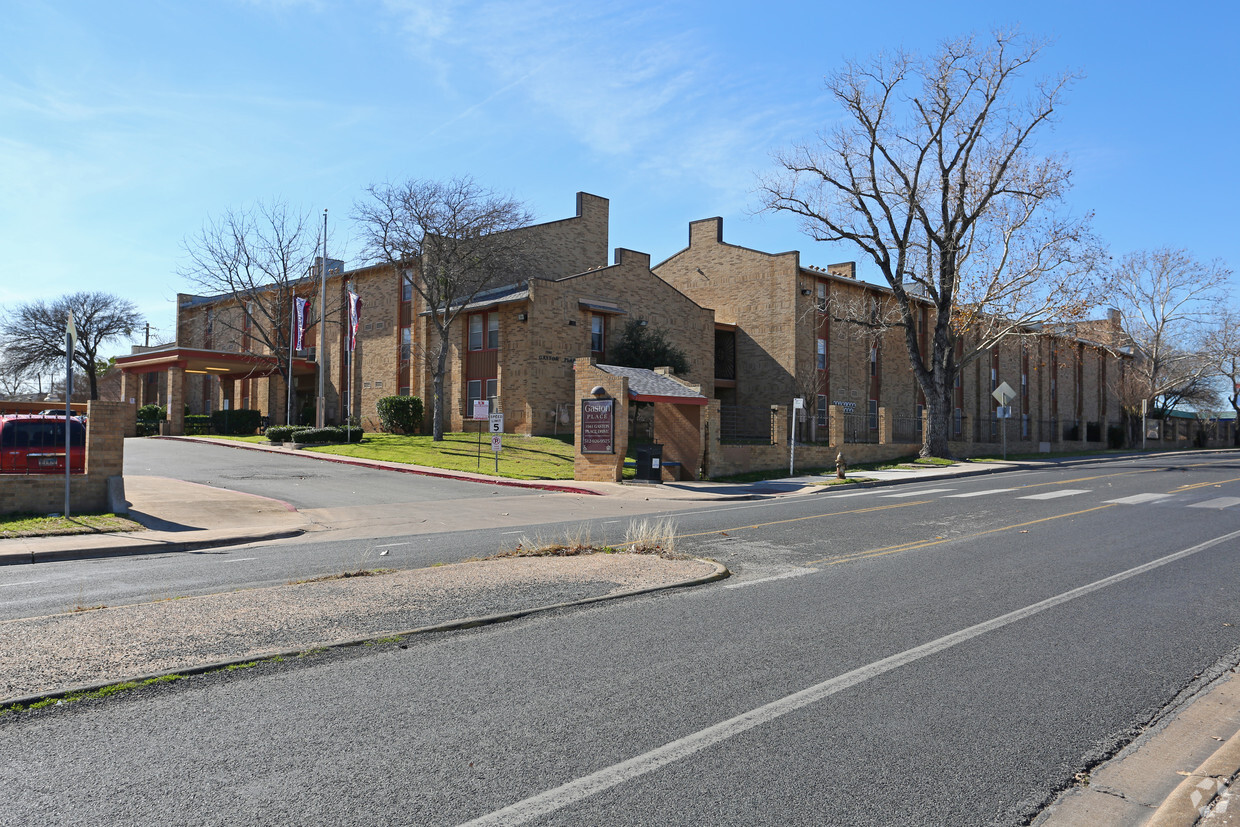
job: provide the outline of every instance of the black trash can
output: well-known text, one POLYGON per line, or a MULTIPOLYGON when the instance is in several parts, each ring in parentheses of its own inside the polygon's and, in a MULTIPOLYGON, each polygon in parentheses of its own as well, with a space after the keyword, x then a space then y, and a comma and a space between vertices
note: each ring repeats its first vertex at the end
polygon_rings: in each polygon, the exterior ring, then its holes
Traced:
POLYGON ((662 483, 662 452, 663 446, 660 444, 636 445, 636 461, 635 482, 662 483))

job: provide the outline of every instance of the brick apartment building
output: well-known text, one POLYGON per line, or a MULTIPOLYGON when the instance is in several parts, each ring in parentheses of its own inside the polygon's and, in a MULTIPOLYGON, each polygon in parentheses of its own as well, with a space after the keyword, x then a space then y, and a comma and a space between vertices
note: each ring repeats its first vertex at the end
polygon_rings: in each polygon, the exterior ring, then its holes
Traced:
MULTIPOLYGON (((447 428, 461 431, 475 399, 486 398, 505 415, 505 430, 523 435, 570 431, 575 410, 574 361, 585 356, 604 366, 624 321, 636 320, 661 331, 686 354, 691 370, 679 379, 713 401, 702 421, 722 441, 777 441, 773 406, 789 406, 794 396, 806 399, 807 414, 796 428, 799 440, 827 442, 831 412, 847 421, 846 441, 920 443, 923 399, 909 367, 902 330, 876 322, 890 314, 891 291, 857 280, 855 265, 803 266, 799 252, 767 253, 723 242, 722 218, 691 222, 687 247, 651 269, 650 255, 619 247, 608 264, 608 200, 578 192, 575 216, 517 229, 535 264, 476 296, 459 317, 445 377, 447 428)), ((1012 337, 963 368, 956 393, 955 438, 964 443, 999 441, 992 390, 1005 381, 1016 391, 1006 437, 1018 443, 1105 442, 1107 425, 1121 416, 1116 394, 1125 367, 1123 355, 1104 342, 1040 330, 1041 335, 1012 337)), ((426 402, 428 423, 433 379, 426 348, 437 335, 407 272, 386 264, 349 270, 331 261, 327 283, 328 336, 325 357, 328 422, 342 422, 348 410, 367 429, 378 429, 377 401, 386 395, 417 395, 426 402), (350 288, 363 302, 350 399, 342 308, 350 288)), ((231 296, 202 297, 179 295, 176 343, 118 359, 127 379, 123 398, 188 404, 190 411, 203 414, 229 405, 258 409, 274 423, 285 422, 288 394, 271 353, 247 334, 247 318, 263 308, 244 307, 231 296)), ((312 420, 319 362, 317 326, 312 326, 294 364, 293 422, 312 420)), ((308 278, 296 287, 300 296, 318 295, 318 278, 308 278)), ((930 305, 921 310, 922 335, 930 328, 930 305)))

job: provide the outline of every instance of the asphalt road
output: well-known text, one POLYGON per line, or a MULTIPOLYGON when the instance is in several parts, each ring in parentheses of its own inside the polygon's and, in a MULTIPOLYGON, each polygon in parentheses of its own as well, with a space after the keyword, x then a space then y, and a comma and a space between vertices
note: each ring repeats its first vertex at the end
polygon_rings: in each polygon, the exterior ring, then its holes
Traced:
MULTIPOLYGON (((0 812, 0 823, 374 824, 1020 824, 1092 760, 1109 753, 1181 693, 1240 658, 1240 463, 1228 454, 1154 458, 703 509, 676 515, 682 549, 721 558, 739 573, 723 584, 547 615, 484 629, 218 675, 88 705, 0 721, 0 783, 14 793, 0 812)), ((213 567, 235 578, 246 563, 220 560, 213 567)), ((484 537, 475 532, 457 537, 463 547, 484 537)))

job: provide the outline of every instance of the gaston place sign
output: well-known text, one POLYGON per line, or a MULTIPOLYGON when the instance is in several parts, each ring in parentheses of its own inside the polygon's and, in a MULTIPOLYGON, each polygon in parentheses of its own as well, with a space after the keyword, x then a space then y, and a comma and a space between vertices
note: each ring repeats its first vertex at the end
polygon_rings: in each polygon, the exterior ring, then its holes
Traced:
POLYGON ((581 453, 597 453, 610 454, 614 453, 614 399, 589 399, 581 401, 581 425, 582 429, 581 446, 581 453))

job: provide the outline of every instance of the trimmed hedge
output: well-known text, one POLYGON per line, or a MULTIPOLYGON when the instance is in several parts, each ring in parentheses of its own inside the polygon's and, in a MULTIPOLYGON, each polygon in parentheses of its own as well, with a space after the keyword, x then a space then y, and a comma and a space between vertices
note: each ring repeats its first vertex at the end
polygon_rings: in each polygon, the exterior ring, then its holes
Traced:
POLYGON ((186 415, 184 418, 184 432, 188 435, 197 435, 210 434, 212 431, 212 425, 211 416, 207 415, 186 415))
POLYGON ((291 441, 299 444, 310 443, 344 442, 344 435, 341 429, 336 427, 325 427, 323 428, 303 428, 293 432, 291 441))
POLYGON ((291 425, 275 425, 267 427, 265 434, 268 440, 274 443, 279 443, 292 441, 292 435, 298 431, 308 429, 309 426, 291 425))
POLYGON ((157 404, 147 404, 138 408, 137 413, 137 419, 140 421, 159 421, 166 418, 166 408, 157 404))
POLYGON ((412 396, 387 396, 379 399, 377 403, 377 410, 383 431, 394 433, 412 434, 419 430, 422 424, 424 407, 420 397, 412 396))
POLYGON ((248 435, 253 434, 258 430, 262 417, 260 411, 255 409, 238 409, 226 411, 219 410, 212 413, 210 418, 214 433, 238 435, 248 435))

